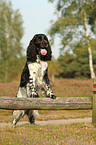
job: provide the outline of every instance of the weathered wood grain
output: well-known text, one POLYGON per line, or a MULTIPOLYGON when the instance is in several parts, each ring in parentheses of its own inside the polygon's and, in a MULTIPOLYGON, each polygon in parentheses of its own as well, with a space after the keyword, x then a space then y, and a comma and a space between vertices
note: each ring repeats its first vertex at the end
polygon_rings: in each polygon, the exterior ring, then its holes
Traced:
POLYGON ((92 109, 92 97, 59 97, 55 99, 45 98, 24 98, 8 97, 0 97, 0 109, 16 110, 20 109, 21 110, 26 109, 45 110, 62 110, 69 109, 67 110, 73 109, 71 110, 76 109, 92 109))

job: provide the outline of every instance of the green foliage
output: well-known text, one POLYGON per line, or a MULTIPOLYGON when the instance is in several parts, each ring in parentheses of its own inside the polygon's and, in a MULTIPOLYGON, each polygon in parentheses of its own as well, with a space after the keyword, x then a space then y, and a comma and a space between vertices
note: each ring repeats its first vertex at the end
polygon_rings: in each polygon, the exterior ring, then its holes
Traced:
MULTIPOLYGON (((96 4, 96 0, 56 0, 58 1, 53 0, 49 0, 52 4, 53 2, 57 5, 55 6, 56 10, 55 13, 57 16, 57 20, 52 22, 51 26, 48 32, 51 37, 52 41, 53 44, 54 42, 55 37, 57 34, 60 38, 61 42, 61 54, 58 59, 59 62, 63 71, 63 73, 61 73, 61 76, 66 77, 79 77, 77 76, 89 77, 90 75, 89 68, 89 64, 88 66, 90 60, 88 59, 90 58, 88 52, 88 42, 90 39, 90 47, 92 48, 93 54, 93 58, 94 68, 96 72, 96 67, 95 63, 96 59, 95 58, 96 50, 94 49, 96 45, 96 37, 95 33, 96 27, 96 8, 95 10, 96 4), (86 38, 86 36, 85 32, 88 32, 89 34, 86 38), (86 22, 85 21, 84 13, 86 13, 86 22), (85 28, 85 23, 86 23, 86 27, 88 28, 85 28), (92 39, 93 37, 94 35, 94 39, 92 39), (88 21, 88 25, 87 23, 88 21), (71 51, 71 55, 70 53, 71 51)), ((91 66, 90 69, 91 71, 91 66)))
MULTIPOLYGON (((8 73, 7 71, 8 75, 7 82, 10 82, 17 79, 18 81, 19 76, 22 72, 22 70, 25 64, 26 58, 27 57, 23 57, 23 56, 19 58, 13 58, 9 59, 8 64, 8 71, 7 69, 8 73)), ((6 61, 1 60, 0 63, 0 82, 5 82, 5 77, 4 77, 6 73, 5 71, 6 61)))
MULTIPOLYGON (((96 1, 96 0, 87 0, 83 1, 75 0, 57 0, 56 4, 56 8, 57 20, 52 22, 51 26, 48 32, 52 39, 52 40, 54 44, 54 39, 56 34, 58 34, 60 36, 62 48, 61 47, 61 51, 65 49, 67 45, 67 49, 71 49, 71 45, 73 45, 74 47, 75 41, 80 41, 80 39, 84 38, 85 33, 84 26, 84 11, 86 12, 87 16, 87 21, 90 21, 91 18, 94 18, 94 24, 95 22, 95 17, 92 17, 91 13, 96 12, 96 9, 94 9, 94 4, 96 1)), ((92 34, 91 32, 90 35, 91 36, 93 36, 93 33, 95 34, 94 30, 92 34)), ((88 27, 89 30, 90 28, 90 32, 92 27, 88 27)), ((88 24, 91 26, 92 23, 90 23, 88 24)), ((53 3, 53 1, 51 1, 49 0, 49 1, 53 3)))
POLYGON ((48 66, 50 78, 51 77, 53 76, 51 75, 58 76, 61 71, 62 73, 62 70, 59 63, 58 62, 58 61, 53 58, 52 58, 51 62, 48 62, 49 68, 48 66))
POLYGON ((1 12, 0 19, 0 34, 1 32, 0 39, 0 43, 1 41, 0 46, 1 55, 0 57, 5 60, 5 59, 9 59, 11 57, 17 57, 22 55, 22 50, 21 39, 23 35, 23 30, 22 23, 23 25, 22 17, 18 10, 13 11, 12 7, 11 2, 7 3, 2 1, 0 3, 0 14, 1 12))
POLYGON ((91 26, 91 30, 96 33, 96 0, 93 1, 94 7, 92 7, 92 10, 89 15, 89 20, 88 21, 91 26))
MULTIPOLYGON (((68 53, 63 54, 65 55, 60 55, 58 59, 58 61, 62 69, 62 73, 58 74, 62 76, 62 77, 69 78, 90 78, 90 74, 89 65, 88 53, 86 45, 85 46, 84 42, 80 41, 81 42, 77 43, 76 44, 74 47, 73 53, 72 54, 68 53)), ((95 73, 96 71, 96 54, 95 56, 96 52, 95 50, 96 46, 95 48, 96 44, 96 42, 93 38, 92 40, 91 38, 90 43, 95 46, 93 48, 92 50, 93 54, 93 58, 95 73)))
POLYGON ((63 55, 60 55, 58 59, 58 60, 60 64, 63 71, 64 72, 60 73, 61 76, 67 78, 74 77, 76 72, 76 67, 77 67, 75 59, 75 56, 72 54, 65 53, 64 57, 63 55))
POLYGON ((16 70, 18 73, 17 65, 17 63, 19 67, 23 67, 21 66, 20 65, 18 61, 21 57, 22 60, 22 54, 23 50, 21 40, 23 36, 23 22, 22 17, 19 11, 20 10, 15 10, 15 12, 12 8, 12 5, 10 1, 1 0, 0 3, 0 81, 4 81, 6 82, 12 80, 16 74, 16 70), (14 65, 14 67, 12 66, 14 65), (13 63, 14 61, 14 64, 13 63))

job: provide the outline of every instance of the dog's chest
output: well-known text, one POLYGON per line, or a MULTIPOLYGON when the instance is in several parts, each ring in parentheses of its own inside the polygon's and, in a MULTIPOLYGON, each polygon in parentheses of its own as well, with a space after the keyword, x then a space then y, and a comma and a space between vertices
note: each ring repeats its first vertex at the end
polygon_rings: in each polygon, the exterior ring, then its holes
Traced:
POLYGON ((28 62, 28 67, 30 75, 30 77, 31 77, 39 82, 41 82, 43 78, 45 72, 48 66, 47 62, 39 61, 41 62, 36 62, 34 63, 28 62))

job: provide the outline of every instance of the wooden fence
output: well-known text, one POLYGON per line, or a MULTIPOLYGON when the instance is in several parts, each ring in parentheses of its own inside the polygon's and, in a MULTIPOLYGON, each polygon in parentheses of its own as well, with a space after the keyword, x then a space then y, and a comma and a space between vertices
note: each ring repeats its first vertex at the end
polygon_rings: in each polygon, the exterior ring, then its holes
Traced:
POLYGON ((85 110, 92 109, 92 122, 95 126, 96 122, 96 78, 93 82, 93 97, 59 97, 55 99, 45 98, 24 98, 8 97, 0 97, 0 109, 15 110, 19 110, 17 109, 22 110, 28 109, 37 110, 75 110, 80 109, 85 110))
POLYGON ((59 97, 55 99, 45 98, 24 98, 8 97, 0 97, 0 108, 3 109, 14 110, 15 108, 15 110, 19 109, 22 110, 26 109, 39 110, 57 110, 72 109, 72 110, 75 109, 92 109, 92 97, 59 97))

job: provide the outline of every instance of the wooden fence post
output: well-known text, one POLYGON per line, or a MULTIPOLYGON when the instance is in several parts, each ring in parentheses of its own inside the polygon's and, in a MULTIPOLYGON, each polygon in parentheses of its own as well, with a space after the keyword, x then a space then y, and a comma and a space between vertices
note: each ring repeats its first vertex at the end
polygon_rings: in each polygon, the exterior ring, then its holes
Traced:
POLYGON ((92 122, 95 126, 96 124, 96 77, 93 81, 93 103, 92 116, 92 122))

